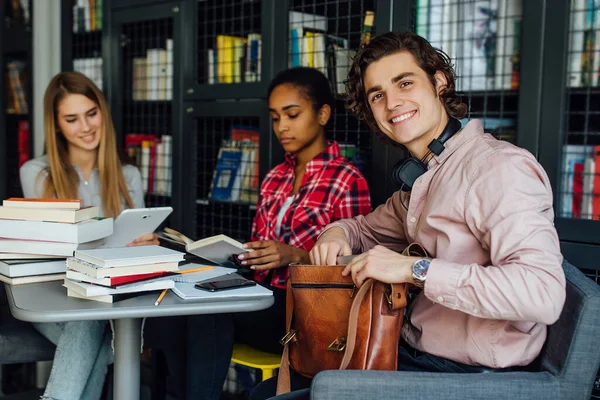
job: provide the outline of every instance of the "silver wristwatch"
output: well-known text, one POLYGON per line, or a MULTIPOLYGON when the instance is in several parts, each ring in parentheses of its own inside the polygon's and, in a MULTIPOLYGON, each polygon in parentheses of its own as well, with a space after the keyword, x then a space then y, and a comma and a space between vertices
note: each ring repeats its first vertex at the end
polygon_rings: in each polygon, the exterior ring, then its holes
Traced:
POLYGON ((413 284, 419 288, 423 288, 426 280, 429 267, 431 262, 431 258, 423 258, 414 262, 412 268, 412 272, 413 284))

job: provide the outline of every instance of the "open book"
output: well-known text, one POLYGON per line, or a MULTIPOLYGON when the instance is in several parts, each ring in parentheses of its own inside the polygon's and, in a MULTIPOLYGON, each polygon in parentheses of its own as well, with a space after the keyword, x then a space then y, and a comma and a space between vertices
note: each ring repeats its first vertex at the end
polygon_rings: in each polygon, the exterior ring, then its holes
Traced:
POLYGON ((244 248, 242 243, 223 234, 218 235, 195 241, 192 240, 179 232, 167 227, 163 230, 163 235, 172 240, 184 245, 187 252, 209 261, 223 266, 236 268, 240 267, 232 261, 238 254, 249 251, 244 248))

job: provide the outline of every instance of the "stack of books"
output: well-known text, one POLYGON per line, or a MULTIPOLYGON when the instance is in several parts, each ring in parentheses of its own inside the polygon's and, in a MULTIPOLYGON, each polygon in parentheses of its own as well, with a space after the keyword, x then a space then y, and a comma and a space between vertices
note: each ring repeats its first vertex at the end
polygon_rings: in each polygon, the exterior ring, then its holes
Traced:
POLYGON ((110 303, 144 292, 174 288, 173 277, 177 275, 179 263, 184 260, 184 253, 158 246, 135 246, 120 248, 79 250, 75 251, 74 257, 67 259, 67 270, 64 285, 67 289, 67 296, 103 302, 110 303))
POLYGON ((82 207, 81 200, 14 198, 4 200, 0 209, 0 281, 14 285, 63 279, 66 271, 65 258, 73 256, 74 250, 95 247, 102 244, 104 238, 113 234, 113 218, 99 218, 100 212, 99 207, 82 207))

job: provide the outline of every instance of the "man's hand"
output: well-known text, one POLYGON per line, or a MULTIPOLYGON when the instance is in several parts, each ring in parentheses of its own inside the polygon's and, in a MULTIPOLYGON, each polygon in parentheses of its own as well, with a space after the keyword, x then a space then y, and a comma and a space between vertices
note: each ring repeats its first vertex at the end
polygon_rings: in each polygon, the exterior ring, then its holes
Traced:
POLYGON ((248 249, 253 249, 253 251, 241 254, 237 257, 242 260, 242 264, 258 271, 272 269, 285 266, 291 263, 309 263, 308 253, 304 250, 273 240, 267 240, 265 241, 256 241, 243 244, 248 249))
POLYGON ((335 227, 327 230, 321 235, 316 243, 310 251, 310 259, 313 265, 337 265, 337 256, 344 256, 353 254, 351 248, 344 231, 340 228, 335 227))
POLYGON ((343 277, 352 274, 352 278, 357 287, 360 287, 366 279, 370 278, 387 283, 412 283, 412 265, 420 257, 411 257, 405 256, 380 245, 379 245, 366 252, 355 257, 346 267, 342 273, 343 277))
POLYGON ((138 246, 155 245, 159 245, 159 242, 158 235, 154 233, 147 233, 134 240, 134 241, 128 244, 127 247, 138 246))

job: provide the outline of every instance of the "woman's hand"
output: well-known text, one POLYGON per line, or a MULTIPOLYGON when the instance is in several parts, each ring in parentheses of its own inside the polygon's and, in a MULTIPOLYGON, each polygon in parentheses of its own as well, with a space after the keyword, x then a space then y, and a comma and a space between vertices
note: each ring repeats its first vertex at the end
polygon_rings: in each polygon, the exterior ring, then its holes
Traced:
POLYGON ((420 258, 418 257, 410 257, 400 254, 381 245, 378 245, 370 250, 355 257, 345 268, 342 273, 343 277, 352 274, 352 278, 357 287, 360 287, 366 279, 370 278, 387 283, 412 283, 412 264, 420 258))
POLYGON ((127 247, 136 246, 157 245, 159 245, 158 235, 155 233, 147 233, 134 240, 134 241, 128 244, 127 247))
POLYGON ((298 248, 273 240, 266 240, 264 241, 257 241, 245 243, 244 247, 253 250, 246 253, 243 253, 238 256, 244 266, 248 266, 251 269, 259 271, 272 269, 288 265, 288 264, 297 262, 304 263, 309 263, 308 251, 298 248))

